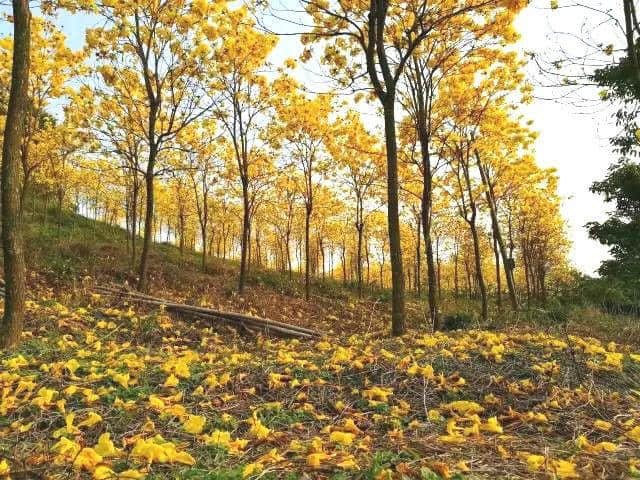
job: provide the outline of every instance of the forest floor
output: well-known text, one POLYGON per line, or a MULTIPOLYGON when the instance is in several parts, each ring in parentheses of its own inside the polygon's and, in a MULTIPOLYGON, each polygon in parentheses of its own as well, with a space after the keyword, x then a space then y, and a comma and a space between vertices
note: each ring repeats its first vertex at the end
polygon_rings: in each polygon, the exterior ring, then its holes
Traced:
POLYGON ((419 330, 395 339, 372 335, 332 336, 313 342, 237 336, 232 329, 171 318, 160 310, 141 315, 129 307, 116 308, 96 294, 85 307, 68 308, 50 297, 28 302, 28 328, 20 352, 2 356, 0 371, 0 472, 9 472, 12 478, 134 478, 221 479, 258 478, 409 479, 468 478, 612 479, 631 478, 640 466, 640 354, 624 346, 575 337, 556 337, 541 333, 500 333, 472 331, 433 335, 419 330))
POLYGON ((589 338, 568 328, 479 330, 432 334, 421 324, 419 307, 414 306, 410 333, 400 338, 388 338, 388 318, 384 304, 373 297, 361 302, 347 291, 316 292, 310 304, 267 274, 253 277, 246 296, 234 295, 229 280, 232 265, 221 263, 208 273, 197 273, 197 256, 180 259, 174 247, 157 245, 154 254, 153 284, 157 295, 324 329, 326 337, 316 341, 280 340, 240 334, 230 327, 172 317, 162 310, 113 302, 90 291, 93 284, 131 282, 116 229, 71 216, 58 229, 45 222, 30 222, 30 260, 39 267, 32 269, 26 330, 20 351, 0 356, 0 474, 16 479, 47 478, 125 478, 219 480, 248 478, 329 479, 616 479, 640 477, 640 348, 618 340, 589 338))

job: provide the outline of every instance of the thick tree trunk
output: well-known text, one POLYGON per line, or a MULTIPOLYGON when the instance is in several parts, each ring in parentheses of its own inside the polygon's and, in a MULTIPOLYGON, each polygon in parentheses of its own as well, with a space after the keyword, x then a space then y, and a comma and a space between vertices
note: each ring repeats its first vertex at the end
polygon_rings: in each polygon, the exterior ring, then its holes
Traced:
POLYGON ((387 92, 387 98, 384 103, 384 115, 387 170, 387 204, 388 228, 392 277, 392 335, 397 336, 403 335, 406 331, 405 320, 405 305, 404 282, 399 214, 398 172, 397 159, 397 145, 394 106, 395 108, 395 96, 387 92))
POLYGON ((25 263, 23 247, 20 165, 20 152, 24 131, 24 122, 28 107, 28 92, 30 44, 30 23, 31 17, 28 0, 13 0, 14 36, 12 74, 10 91, 3 142, 1 191, 2 203, 2 236, 4 263, 5 295, 4 315, 0 327, 0 347, 7 349, 14 349, 20 341, 24 318, 25 272, 25 263))

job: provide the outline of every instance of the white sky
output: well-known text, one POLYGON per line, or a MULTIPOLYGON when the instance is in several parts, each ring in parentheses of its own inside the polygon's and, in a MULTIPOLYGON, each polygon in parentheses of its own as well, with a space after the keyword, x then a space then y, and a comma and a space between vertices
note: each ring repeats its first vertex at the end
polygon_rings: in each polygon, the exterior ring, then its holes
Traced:
MULTIPOLYGON (((557 101, 539 99, 525 109, 526 114, 534 121, 534 128, 540 133, 535 150, 538 164, 544 167, 556 167, 559 177, 559 193, 563 199, 562 213, 568 224, 568 235, 572 242, 571 260, 578 269, 587 274, 593 274, 602 260, 608 256, 606 248, 594 240, 589 239, 584 225, 589 221, 605 219, 608 207, 599 196, 593 194, 588 190, 593 181, 602 179, 608 167, 617 157, 611 150, 608 140, 615 130, 612 126, 611 112, 604 107, 581 108, 557 101)), ((581 16, 584 12, 574 8, 549 10, 549 0, 536 0, 518 17, 516 25, 521 35, 520 47, 525 51, 542 52, 557 51, 558 41, 553 29, 560 29, 578 31, 582 22, 581 16)), ((539 97, 548 98, 554 94, 545 88, 537 87, 535 93, 539 97)), ((595 88, 581 92, 585 97, 598 98, 595 88)), ((531 65, 529 70, 534 84, 538 68, 531 65)))
MULTIPOLYGON (((550 100, 536 99, 533 104, 525 108, 525 114, 534 120, 534 127, 540 134, 536 147, 537 161, 542 167, 556 167, 559 177, 559 193, 563 199, 562 213, 568 224, 568 235, 572 242, 571 261, 580 271, 592 275, 603 258, 607 257, 607 250, 597 242, 589 239, 584 226, 588 221, 604 219, 607 208, 601 198, 589 192, 590 183, 603 177, 607 168, 616 159, 607 142, 613 131, 610 113, 604 107, 585 109, 550 100)), ((573 8, 549 10, 549 0, 535 0, 518 18, 516 26, 522 37, 518 46, 520 50, 540 53, 557 51, 558 39, 553 33, 554 28, 579 31, 584 13, 573 8)), ((72 15, 60 14, 56 22, 69 37, 71 48, 80 48, 84 42, 84 31, 87 26, 93 26, 94 21, 83 15, 72 15)), ((297 37, 283 37, 272 57, 274 63, 279 63, 288 57, 295 57, 301 52, 297 37)), ((330 85, 321 86, 322 80, 315 72, 299 72, 302 79, 316 84, 320 90, 327 90, 330 85)), ((536 87, 536 97, 554 96, 547 89, 536 87)), ((534 84, 538 72, 532 65, 529 72, 534 84)), ((592 98, 597 98, 597 90, 585 92, 592 98)), ((560 0, 560 5, 566 4, 569 0, 560 0)))

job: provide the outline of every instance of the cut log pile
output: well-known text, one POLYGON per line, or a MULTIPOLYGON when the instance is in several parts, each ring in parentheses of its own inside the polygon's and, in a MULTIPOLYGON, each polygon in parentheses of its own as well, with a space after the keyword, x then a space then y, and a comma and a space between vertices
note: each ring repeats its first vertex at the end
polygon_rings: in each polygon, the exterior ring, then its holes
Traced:
POLYGON ((167 311, 200 319, 223 323, 251 332, 289 338, 310 339, 322 337, 321 332, 303 327, 239 313, 228 312, 186 304, 177 303, 124 288, 119 288, 107 286, 97 286, 94 291, 102 295, 125 301, 159 306, 163 306, 167 311))

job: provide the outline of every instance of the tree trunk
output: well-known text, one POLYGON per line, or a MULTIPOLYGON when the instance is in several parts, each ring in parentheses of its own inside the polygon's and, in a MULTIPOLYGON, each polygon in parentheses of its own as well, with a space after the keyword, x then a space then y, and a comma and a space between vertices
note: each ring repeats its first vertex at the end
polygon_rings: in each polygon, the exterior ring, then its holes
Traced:
POLYGON ((347 282, 346 257, 346 245, 345 241, 343 241, 341 253, 342 268, 343 278, 343 286, 346 286, 347 282))
POLYGON ((308 204, 305 211, 306 212, 305 217, 305 300, 309 301, 310 295, 310 226, 311 208, 308 204))
POLYGON ((206 268, 207 248, 207 229, 206 224, 205 226, 201 228, 202 246, 201 267, 203 272, 206 272, 206 268))
POLYGON ((440 237, 436 237, 436 257, 437 279, 437 284, 438 298, 441 302, 442 298, 442 294, 441 275, 441 261, 439 251, 440 237))
POLYGON ((250 239, 250 227, 249 222, 250 208, 248 196, 248 187, 243 180, 243 220, 242 224, 241 247, 240 270, 238 288, 240 295, 244 292, 247 268, 247 256, 250 239))
POLYGON ((21 190, 20 167, 20 152, 24 131, 24 121, 28 108, 28 93, 30 46, 30 25, 31 17, 28 0, 13 0, 14 36, 12 71, 11 83, 3 143, 1 191, 2 203, 2 236, 4 263, 5 297, 4 315, 0 327, 0 347, 7 349, 14 349, 20 341, 24 318, 25 264, 23 248, 21 190))
POLYGON ((367 267, 367 285, 369 285, 371 281, 370 276, 370 257, 369 244, 368 240, 366 241, 365 242, 365 256, 367 267))
POLYGON ((357 252, 356 259, 358 291, 358 296, 362 299, 363 287, 363 279, 362 256, 363 232, 363 227, 362 223, 358 223, 357 228, 357 252))
POLYGON ((464 262, 465 272, 465 276, 467 291, 467 296, 469 297, 473 296, 472 295, 471 274, 469 264, 468 258, 465 254, 464 262))
POLYGON ((146 197, 146 206, 144 230, 143 246, 141 254, 138 284, 138 291, 146 292, 148 286, 147 271, 148 258, 151 248, 153 240, 154 204, 154 194, 155 164, 158 152, 158 145, 156 137, 156 123, 158 115, 159 105, 159 100, 152 99, 149 111, 148 130, 149 148, 147 168, 145 173, 146 197))
POLYGON ((454 291, 456 298, 459 294, 459 287, 458 268, 458 262, 459 258, 457 250, 457 245, 456 247, 456 251, 454 254, 454 291))
POLYGON ((135 179, 133 184, 132 191, 131 219, 131 268, 134 268, 136 261, 136 243, 138 232, 137 233, 138 217, 138 204, 139 188, 139 184, 137 179, 135 179))
POLYGON ((179 233, 180 237, 179 244, 179 248, 181 257, 185 256, 184 255, 185 243, 185 230, 186 226, 184 208, 182 204, 179 207, 179 220, 178 218, 179 226, 179 233))
POLYGON ((485 322, 488 318, 488 307, 486 286, 484 280, 482 269, 481 257, 479 239, 475 218, 475 212, 469 224, 471 231, 473 243, 477 284, 480 292, 481 300, 481 316, 485 322))
POLYGON ((475 155, 482 182, 485 187, 485 192, 487 203, 489 207, 494 238, 497 242, 502 259, 509 293, 509 298, 513 309, 517 311, 518 307, 513 271, 510 267, 510 261, 502 235, 498 218, 496 203, 493 186, 489 181, 488 175, 482 165, 478 152, 476 150, 475 155))
POLYGON ((494 234, 493 239, 493 243, 495 260, 496 272, 496 300, 498 308, 501 309, 502 305, 501 279, 500 270, 500 259, 499 250, 496 238, 494 234))
POLYGON ((286 258, 288 270, 289 280, 292 280, 292 260, 291 256, 290 237, 290 231, 288 228, 286 235, 285 244, 286 254, 286 258))
POLYGON ((398 177, 396 131, 395 120, 395 95, 387 93, 387 98, 384 103, 384 113, 385 135, 387 167, 387 204, 388 228, 392 277, 392 335, 397 336, 403 335, 406 331, 405 320, 405 305, 404 282, 399 214, 398 177))
POLYGON ((421 218, 418 218, 416 228, 416 269, 415 278, 416 292, 420 297, 422 288, 421 283, 421 218))

